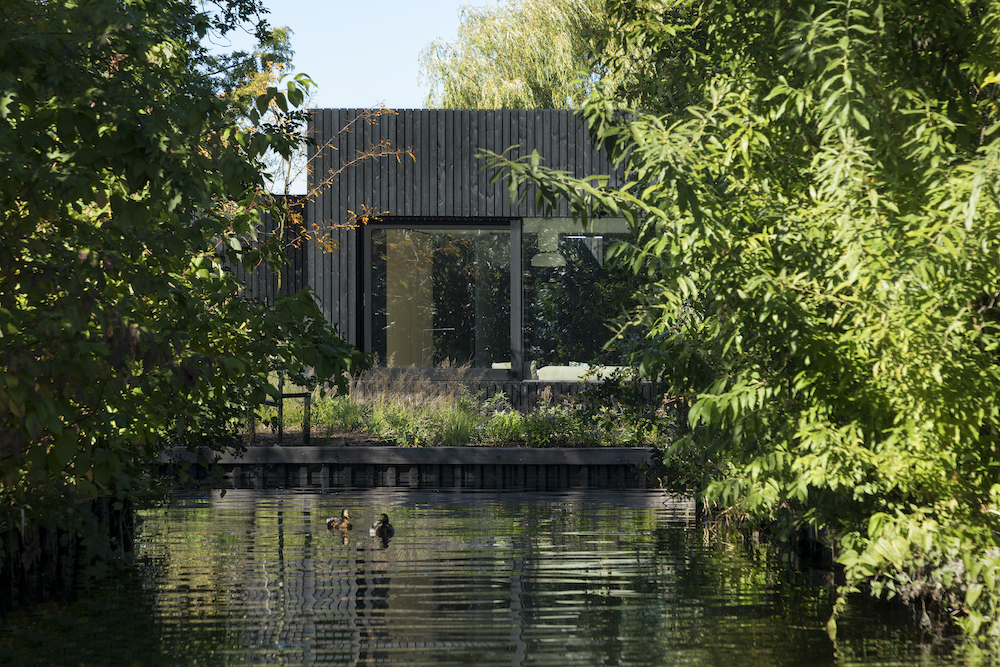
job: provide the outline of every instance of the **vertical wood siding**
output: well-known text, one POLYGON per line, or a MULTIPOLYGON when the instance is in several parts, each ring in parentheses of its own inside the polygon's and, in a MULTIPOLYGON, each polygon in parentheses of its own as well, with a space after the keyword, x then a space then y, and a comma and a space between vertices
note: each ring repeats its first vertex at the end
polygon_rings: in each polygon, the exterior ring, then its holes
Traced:
MULTIPOLYGON (((505 154, 514 159, 539 151, 544 165, 580 176, 605 173, 617 181, 606 155, 593 147, 583 119, 569 110, 407 110, 382 115, 371 123, 356 121, 365 109, 317 109, 312 112, 310 127, 317 144, 310 182, 309 222, 326 229, 349 222, 351 212, 359 215, 365 207, 378 213, 385 219, 459 222, 463 219, 498 222, 517 217, 569 216, 565 202, 552 212, 535 209, 533 188, 521 203, 512 203, 504 182, 490 183, 484 160, 476 156, 482 150, 505 154), (330 171, 369 148, 385 141, 394 149, 411 150, 414 158, 392 156, 363 162, 345 170, 336 181, 313 192, 330 171)), ((361 273, 364 267, 359 266, 360 235, 357 229, 340 229, 335 234, 337 245, 332 253, 312 244, 303 260, 306 278, 320 300, 322 312, 348 342, 359 344, 361 273)))

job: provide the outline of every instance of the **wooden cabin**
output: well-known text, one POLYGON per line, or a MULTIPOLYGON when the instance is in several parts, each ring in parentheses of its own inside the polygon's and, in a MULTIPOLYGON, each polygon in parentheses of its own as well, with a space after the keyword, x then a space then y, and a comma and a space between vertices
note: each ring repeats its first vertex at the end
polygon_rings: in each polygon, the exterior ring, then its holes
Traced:
POLYGON ((295 258, 286 290, 308 285, 313 289, 325 316, 346 340, 375 355, 380 368, 417 371, 428 379, 442 381, 460 379, 489 391, 502 390, 522 405, 548 386, 567 393, 594 366, 590 380, 609 372, 617 361, 601 349, 610 336, 605 316, 620 309, 627 290, 605 264, 609 244, 629 231, 623 219, 594 219, 586 227, 573 220, 565 202, 550 212, 536 206, 532 192, 519 203, 512 201, 505 181, 492 182, 479 151, 502 152, 515 159, 538 151, 546 166, 580 176, 614 173, 607 156, 593 145, 583 119, 568 110, 406 110, 372 115, 370 110, 320 109, 311 112, 310 130, 317 144, 309 152, 311 170, 304 218, 313 238, 295 258), (371 149, 398 153, 350 162, 371 149))

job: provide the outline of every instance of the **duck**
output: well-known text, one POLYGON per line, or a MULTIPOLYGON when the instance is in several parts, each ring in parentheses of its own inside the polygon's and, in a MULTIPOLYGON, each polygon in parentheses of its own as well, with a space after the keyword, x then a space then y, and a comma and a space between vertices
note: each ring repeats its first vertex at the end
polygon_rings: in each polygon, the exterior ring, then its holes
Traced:
POLYGON ((327 528, 331 530, 339 530, 346 531, 351 529, 352 527, 350 520, 348 509, 344 508, 342 511, 340 517, 330 517, 326 519, 327 528))
POLYGON ((378 537, 382 539, 387 539, 394 536, 394 527, 390 524, 388 514, 382 513, 379 518, 372 526, 370 530, 370 535, 374 537, 378 537))

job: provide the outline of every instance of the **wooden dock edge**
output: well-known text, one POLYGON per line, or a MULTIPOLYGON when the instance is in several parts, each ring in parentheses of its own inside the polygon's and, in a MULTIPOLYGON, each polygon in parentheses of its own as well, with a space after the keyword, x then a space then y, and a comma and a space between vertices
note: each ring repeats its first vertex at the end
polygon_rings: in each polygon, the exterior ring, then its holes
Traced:
POLYGON ((242 455, 218 454, 207 448, 174 448, 165 457, 161 470, 167 472, 180 462, 188 462, 198 468, 210 461, 221 468, 225 479, 232 488, 372 488, 381 487, 490 489, 495 490, 561 490, 575 488, 637 489, 658 487, 658 481, 648 475, 652 451, 648 448, 573 448, 431 447, 425 448, 381 446, 335 447, 304 446, 278 447, 249 447, 242 455))

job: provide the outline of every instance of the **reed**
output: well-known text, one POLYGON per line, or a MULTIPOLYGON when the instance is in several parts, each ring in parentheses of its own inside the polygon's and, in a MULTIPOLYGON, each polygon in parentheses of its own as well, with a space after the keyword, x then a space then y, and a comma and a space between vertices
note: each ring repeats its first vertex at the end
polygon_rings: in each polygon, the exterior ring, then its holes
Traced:
MULTIPOLYGON (((536 409, 523 413, 513 408, 504 394, 498 394, 488 399, 470 392, 466 383, 476 378, 476 372, 466 366, 451 366, 446 364, 436 369, 436 379, 431 380, 423 368, 374 368, 352 382, 350 394, 345 396, 324 396, 314 393, 311 416, 312 433, 317 443, 350 440, 356 442, 382 442, 405 446, 453 446, 476 445, 545 447, 550 446, 634 446, 662 444, 668 429, 664 427, 670 417, 654 420, 641 416, 622 402, 581 398, 547 396, 536 409)), ((293 434, 303 423, 302 401, 285 401, 284 430, 293 434)), ((259 412, 261 423, 277 430, 277 409, 263 405, 259 412)))

